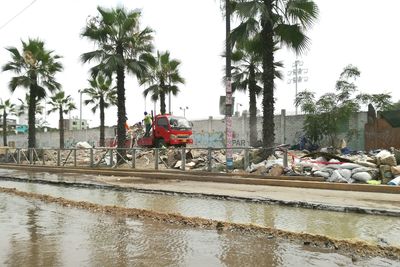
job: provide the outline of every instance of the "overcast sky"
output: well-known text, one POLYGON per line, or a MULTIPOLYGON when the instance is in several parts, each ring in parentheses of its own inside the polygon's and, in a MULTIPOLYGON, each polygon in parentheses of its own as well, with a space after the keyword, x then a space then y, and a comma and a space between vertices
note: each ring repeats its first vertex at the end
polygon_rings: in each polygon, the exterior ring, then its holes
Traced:
MULTIPOLYGON (((225 94, 222 80, 224 61, 221 57, 224 46, 224 21, 218 0, 171 0, 101 1, 91 0, 77 1, 55 0, 36 0, 33 4, 17 17, 0 29, 0 65, 4 65, 10 58, 9 53, 3 48, 11 45, 21 49, 20 41, 38 37, 46 42, 46 47, 63 56, 64 71, 57 75, 57 79, 62 85, 64 90, 74 98, 79 109, 79 90, 88 86, 87 82, 89 65, 82 65, 79 61, 79 56, 84 52, 94 50, 94 45, 79 37, 89 15, 97 15, 96 6, 114 7, 119 4, 129 9, 142 9, 142 25, 151 27, 155 32, 155 48, 162 51, 169 50, 172 57, 182 61, 181 72, 186 81, 178 97, 172 99, 172 110, 174 114, 182 115, 181 107, 187 107, 186 116, 190 119, 206 118, 210 116, 220 116, 218 106, 219 96, 225 94)), ((308 81, 298 85, 299 91, 306 88, 315 91, 320 95, 333 90, 335 82, 343 68, 350 63, 361 69, 361 77, 357 82, 359 89, 366 93, 391 92, 394 101, 400 100, 400 92, 398 88, 399 64, 400 60, 398 26, 398 11, 400 7, 400 0, 338 0, 334 1, 316 0, 320 10, 319 19, 308 34, 311 39, 311 46, 307 53, 298 58, 304 62, 303 67, 308 69, 308 81)), ((296 57, 294 53, 283 48, 275 57, 284 62, 285 80, 276 82, 276 112, 286 108, 289 114, 295 111, 293 103, 295 88, 294 83, 288 84, 288 74, 296 57)), ((143 88, 139 87, 133 76, 127 76, 126 83, 128 123, 132 124, 142 119, 142 115, 145 108, 149 111, 153 106, 149 99, 145 102, 142 94, 143 88)), ((0 12, 0 27, 32 2, 32 0, 20 0, 4 2, 0 12)), ((12 96, 7 86, 12 74, 0 72, 1 99, 10 98, 14 101, 19 97, 23 97, 26 91, 20 87, 12 96)), ((90 127, 99 124, 98 114, 93 115, 88 107, 83 107, 83 117, 89 120, 90 127)), ((236 102, 242 104, 238 110, 248 109, 248 97, 244 94, 236 93, 236 102)), ((116 108, 106 110, 106 125, 116 124, 116 108)), ((57 114, 48 116, 48 120, 53 127, 57 125, 57 114)), ((79 116, 79 110, 75 110, 70 116, 79 116)))

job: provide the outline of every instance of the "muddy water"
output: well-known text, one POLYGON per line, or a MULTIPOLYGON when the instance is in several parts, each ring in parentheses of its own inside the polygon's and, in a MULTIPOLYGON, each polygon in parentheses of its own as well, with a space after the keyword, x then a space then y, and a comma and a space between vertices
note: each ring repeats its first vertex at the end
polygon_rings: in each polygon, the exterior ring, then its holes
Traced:
POLYGON ((86 201, 103 205, 115 205, 124 207, 145 209, 169 213, 178 213, 185 216, 206 218, 230 222, 252 224, 299 232, 318 234, 340 239, 353 239, 364 240, 375 244, 400 246, 400 219, 395 217, 380 216, 305 209, 245 202, 199 198, 132 192, 122 192, 104 189, 75 188, 42 184, 5 181, 0 181, 0 187, 16 188, 21 191, 44 194, 80 201, 86 201))
POLYGON ((368 259, 357 258, 339 254, 331 250, 324 250, 300 246, 284 240, 274 239, 269 239, 262 235, 248 234, 244 235, 236 232, 197 229, 158 223, 153 221, 131 219, 111 216, 85 211, 18 197, 0 193, 0 265, 9 266, 352 266, 398 266, 398 262, 377 257, 368 259))

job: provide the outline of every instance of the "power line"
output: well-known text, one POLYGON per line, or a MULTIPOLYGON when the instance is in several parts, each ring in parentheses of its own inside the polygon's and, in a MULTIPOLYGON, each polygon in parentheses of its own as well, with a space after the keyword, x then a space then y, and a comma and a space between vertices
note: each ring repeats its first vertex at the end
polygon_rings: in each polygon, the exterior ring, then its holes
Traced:
POLYGON ((5 23, 1 26, 0 25, 0 30, 1 30, 5 27, 16 18, 20 15, 31 6, 38 0, 33 0, 30 4, 25 7, 19 12, 11 18, 5 23))

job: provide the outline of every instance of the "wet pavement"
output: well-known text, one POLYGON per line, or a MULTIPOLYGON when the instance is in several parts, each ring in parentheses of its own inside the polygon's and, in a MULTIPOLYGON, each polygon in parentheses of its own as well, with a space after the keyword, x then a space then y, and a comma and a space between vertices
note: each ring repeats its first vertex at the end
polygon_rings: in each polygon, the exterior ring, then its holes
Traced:
POLYGON ((158 212, 179 214, 189 217, 198 217, 228 222, 250 224, 297 232, 303 232, 313 234, 318 234, 338 239, 363 240, 374 244, 400 246, 400 220, 396 217, 350 213, 345 213, 321 210, 316 210, 250 202, 212 199, 208 198, 190 197, 179 195, 154 194, 135 192, 117 191, 108 189, 80 188, 43 184, 8 181, 0 181, 0 187, 13 188, 26 192, 44 194, 56 197, 61 197, 72 200, 81 201, 104 205, 113 205, 124 207, 150 210, 158 212))
MULTIPOLYGON (((268 239, 265 235, 243 234, 235 232, 199 229, 160 223, 144 219, 132 219, 101 214, 73 208, 68 208, 53 204, 0 193, 0 231, 2 236, 0 240, 0 265, 11 266, 171 266, 399 266, 398 262, 377 257, 373 258, 362 258, 340 254, 330 249, 321 249, 298 245, 286 240, 268 239)), ((59 190, 53 187, 54 192, 59 190)))

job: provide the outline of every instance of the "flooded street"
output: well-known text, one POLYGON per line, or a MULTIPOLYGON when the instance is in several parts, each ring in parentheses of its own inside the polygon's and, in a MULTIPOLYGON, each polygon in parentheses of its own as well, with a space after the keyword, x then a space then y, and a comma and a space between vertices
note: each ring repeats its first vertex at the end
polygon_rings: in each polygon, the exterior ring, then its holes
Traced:
POLYGON ((73 208, 67 208, 56 205, 0 193, 0 231, 2 235, 0 243, 0 265, 9 266, 130 266, 134 265, 143 266, 352 266, 398 266, 397 262, 387 259, 377 258, 363 259, 346 256, 327 249, 319 249, 297 245, 286 241, 273 238, 269 239, 263 235, 241 234, 236 232, 196 229, 188 227, 163 224, 144 219, 131 219, 106 215, 73 208))
POLYGON ((144 209, 167 213, 177 213, 189 217, 198 217, 236 223, 252 224, 297 232, 304 232, 312 234, 318 234, 339 239, 363 240, 375 244, 400 246, 400 219, 396 217, 337 212, 321 210, 316 210, 258 203, 245 202, 181 196, 120 191, 105 189, 83 188, 68 187, 43 184, 8 181, 0 181, 0 187, 13 188, 26 192, 45 194, 77 201, 84 201, 104 205, 114 205, 123 207, 144 209))

